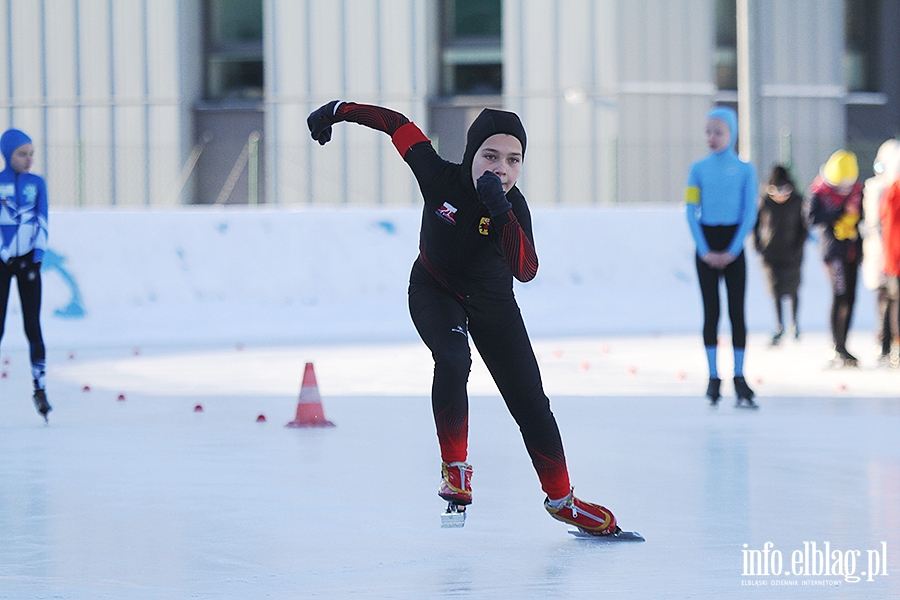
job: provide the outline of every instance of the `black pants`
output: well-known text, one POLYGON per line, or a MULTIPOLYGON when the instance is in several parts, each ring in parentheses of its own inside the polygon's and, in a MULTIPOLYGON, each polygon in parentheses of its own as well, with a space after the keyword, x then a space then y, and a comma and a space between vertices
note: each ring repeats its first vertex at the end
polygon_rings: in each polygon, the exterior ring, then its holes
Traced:
POLYGON ((895 339, 900 339, 900 276, 887 275, 887 282, 877 290, 877 301, 879 328, 878 337, 881 348, 881 354, 885 356, 890 355, 892 343, 895 339))
MULTIPOLYGON (((746 266, 743 250, 735 260, 723 269, 714 269, 700 259, 699 253, 695 259, 704 311, 703 340, 706 347, 717 347, 718 324, 720 313, 719 280, 724 279, 727 293, 728 309, 732 331, 732 348, 745 349, 746 341, 745 310, 746 266)), ((711 250, 718 252, 726 250, 733 240, 738 225, 712 226, 703 225, 703 233, 711 250)))
POLYGON ((45 360, 45 350, 40 323, 40 314, 42 289, 40 265, 33 262, 33 252, 24 256, 11 259, 9 263, 0 263, 0 340, 3 336, 12 276, 16 276, 18 291, 22 308, 25 333, 30 345, 30 355, 32 364, 41 363, 45 360))
POLYGON ((830 317, 830 322, 835 350, 840 353, 847 353, 846 343, 851 323, 855 301, 858 273, 858 264, 845 262, 838 260, 825 263, 827 268, 832 287, 833 296, 830 317))
POLYGON ((468 408, 467 383, 471 365, 471 355, 468 339, 469 334, 492 376, 509 410, 519 427, 526 447, 544 490, 550 498, 557 499, 569 493, 569 481, 561 437, 548 399, 543 390, 539 369, 518 306, 514 299, 470 298, 460 299, 436 286, 422 283, 411 283, 409 289, 409 306, 412 319, 420 336, 431 351, 434 361, 432 404, 442 458, 446 462, 465 461, 467 456, 468 408))

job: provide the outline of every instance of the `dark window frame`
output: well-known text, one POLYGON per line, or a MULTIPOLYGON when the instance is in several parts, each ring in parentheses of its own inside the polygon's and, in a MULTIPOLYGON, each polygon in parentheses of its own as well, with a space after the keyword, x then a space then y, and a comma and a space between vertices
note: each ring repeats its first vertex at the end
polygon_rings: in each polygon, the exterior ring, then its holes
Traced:
POLYGON ((502 0, 442 0, 440 7, 441 50, 440 54, 441 96, 474 95, 502 95, 502 0), (459 10, 465 10, 468 14, 461 17, 459 10))
POLYGON ((264 92, 263 36, 262 25, 262 0, 204 0, 203 5, 204 43, 204 99, 209 100, 262 100, 264 92), (217 27, 221 22, 230 20, 231 24, 245 25, 250 23, 250 31, 232 31, 232 36, 222 36, 222 30, 217 27), (223 15, 221 11, 236 11, 235 15, 223 15))

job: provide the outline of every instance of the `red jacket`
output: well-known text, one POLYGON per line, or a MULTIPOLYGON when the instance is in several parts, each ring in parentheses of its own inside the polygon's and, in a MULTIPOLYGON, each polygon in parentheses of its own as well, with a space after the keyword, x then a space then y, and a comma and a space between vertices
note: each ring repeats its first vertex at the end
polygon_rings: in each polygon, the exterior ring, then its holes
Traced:
POLYGON ((900 277, 900 179, 898 179, 884 191, 880 204, 880 216, 885 263, 884 270, 886 274, 900 277))

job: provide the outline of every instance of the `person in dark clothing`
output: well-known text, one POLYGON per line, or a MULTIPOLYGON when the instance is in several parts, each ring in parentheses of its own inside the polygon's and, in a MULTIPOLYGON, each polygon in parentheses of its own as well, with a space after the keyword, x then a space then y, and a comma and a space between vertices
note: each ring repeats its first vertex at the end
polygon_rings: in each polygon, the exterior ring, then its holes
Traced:
POLYGON ((545 507, 552 516, 595 536, 618 533, 615 516, 607 508, 575 498, 570 484, 561 437, 542 384, 539 369, 512 288, 513 277, 525 283, 534 278, 538 269, 528 204, 516 185, 525 155, 526 134, 517 114, 485 108, 470 126, 462 164, 452 163, 441 158, 421 130, 400 113, 378 106, 333 101, 312 112, 307 121, 313 139, 324 145, 331 139, 333 124, 346 120, 387 133, 416 178, 424 199, 418 257, 412 267, 409 285, 409 311, 419 335, 431 351, 434 361, 432 405, 442 460, 442 477, 438 495, 460 510, 472 502, 471 467, 467 462, 468 424, 467 382, 471 364, 470 335, 518 426, 545 494, 545 507))
POLYGON ((805 241, 809 234, 803 214, 803 196, 796 191, 793 181, 785 167, 778 165, 773 168, 766 190, 760 197, 757 222, 754 229, 754 244, 761 256, 763 267, 776 308, 777 326, 772 338, 772 345, 778 345, 784 333, 784 320, 782 306, 782 300, 786 295, 790 301, 793 333, 794 339, 799 339, 798 312, 798 291, 801 281, 801 269, 805 241))
POLYGON ((830 317, 830 323, 834 347, 833 366, 858 367, 858 359, 847 350, 846 343, 851 323, 856 293, 858 269, 862 259, 862 242, 858 225, 863 217, 862 196, 863 186, 858 180, 858 163, 854 153, 844 150, 837 150, 828 160, 811 185, 809 198, 805 213, 809 225, 820 230, 820 246, 823 260, 828 272, 833 294, 830 317))

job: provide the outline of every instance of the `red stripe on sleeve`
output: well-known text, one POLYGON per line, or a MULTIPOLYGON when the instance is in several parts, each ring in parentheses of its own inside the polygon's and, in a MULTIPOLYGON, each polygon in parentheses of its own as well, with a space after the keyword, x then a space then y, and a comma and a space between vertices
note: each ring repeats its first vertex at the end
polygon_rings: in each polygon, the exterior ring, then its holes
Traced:
POLYGON ((402 157, 404 157, 408 150, 414 145, 421 142, 431 142, 420 129, 413 122, 409 122, 397 129, 392 137, 392 142, 402 157))
POLYGON ((510 210, 507 214, 512 217, 511 221, 502 227, 501 235, 503 251, 507 264, 515 278, 522 282, 527 282, 535 278, 538 268, 538 258, 533 245, 524 232, 518 221, 510 210))

